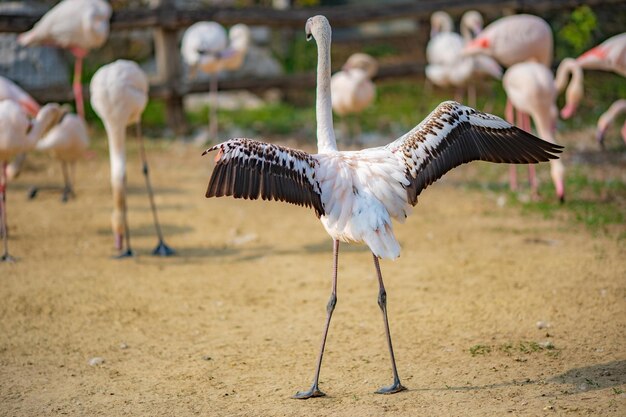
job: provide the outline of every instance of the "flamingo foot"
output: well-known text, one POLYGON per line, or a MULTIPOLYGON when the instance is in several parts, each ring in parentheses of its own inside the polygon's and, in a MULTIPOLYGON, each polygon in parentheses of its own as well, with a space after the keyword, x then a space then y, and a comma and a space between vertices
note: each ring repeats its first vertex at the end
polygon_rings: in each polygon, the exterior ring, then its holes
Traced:
POLYGON ((14 263, 18 260, 7 253, 5 253, 0 258, 0 262, 14 263))
POLYGON ((402 385, 399 380, 396 380, 392 385, 380 388, 374 393, 386 395, 391 394, 392 394, 407 390, 407 388, 402 385))
POLYGON ((130 249, 125 249, 127 250, 123 251, 118 255, 113 257, 115 259, 122 259, 127 258, 134 257, 134 252, 130 249))
POLYGON ((308 391, 299 391, 291 398, 296 399, 307 399, 317 397, 321 397, 326 396, 326 394, 319 390, 318 386, 317 385, 313 385, 308 391))
POLYGON ((71 198, 75 198, 75 194, 73 190, 74 189, 67 187, 69 188, 64 188, 63 191, 61 198, 61 200, 64 204, 65 203, 71 198))
POLYGON ((161 240, 156 247, 152 252, 152 255, 165 257, 175 255, 176 252, 163 241, 161 240))
POLYGON ((37 195, 39 190, 36 186, 33 186, 28 190, 27 197, 30 200, 35 199, 37 195))

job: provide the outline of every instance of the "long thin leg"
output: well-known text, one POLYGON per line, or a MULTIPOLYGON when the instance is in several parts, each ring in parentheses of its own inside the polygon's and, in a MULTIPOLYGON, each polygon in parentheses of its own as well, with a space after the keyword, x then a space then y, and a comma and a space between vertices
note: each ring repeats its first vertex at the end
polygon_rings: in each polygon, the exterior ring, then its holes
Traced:
POLYGON ((383 315, 384 322, 387 341, 390 354, 394 383, 389 386, 380 388, 376 393, 381 394, 391 394, 406 390, 406 389, 400 382, 396 366, 395 357, 393 350, 389 327, 386 304, 386 293, 379 264, 378 257, 373 254, 373 257, 379 283, 379 288, 378 303, 383 315))
MULTIPOLYGON (((123 195, 124 195, 122 211, 123 210, 124 233, 126 242, 126 250, 122 251, 119 255, 114 258, 119 259, 129 257, 133 257, 134 253, 131 247, 130 236, 130 231, 128 219, 126 199, 127 191, 127 185, 126 176, 124 173, 123 186, 123 195)), ((121 241, 119 244, 121 245, 121 241)))
MULTIPOLYGON (((536 175, 536 168, 534 164, 528 164, 529 178, 529 183, 531 191, 531 195, 534 199, 538 197, 538 183, 536 175)), ((523 129, 531 134, 531 122, 530 115, 526 113, 522 113, 522 129, 523 129)))
POLYGON ((334 240, 334 261, 332 287, 332 291, 327 306, 327 317, 317 362, 316 370, 312 386, 308 391, 299 392, 299 391, 291 398, 300 399, 306 399, 314 397, 326 396, 323 392, 319 390, 318 384, 324 350, 330 323, 337 300, 336 292, 337 288, 337 274, 338 262, 339 240, 334 240))
POLYGON ((69 198, 73 195, 72 187, 70 177, 68 170, 67 164, 65 161, 61 161, 63 177, 64 177, 64 187, 61 200, 63 201, 61 202, 67 202, 69 198))
POLYGON ((140 123, 136 123, 136 134, 139 144, 140 154, 143 166, 143 173, 145 178, 146 186, 148 191, 149 199, 153 215, 156 230, 159 241, 156 247, 153 251, 153 255, 166 256, 174 255, 175 251, 165 244, 161 228, 158 219, 156 207, 154 200, 153 191, 150 180, 149 173, 148 163, 142 136, 140 123))
MULTIPOLYGON (((511 164, 509 170, 509 183, 511 191, 515 191, 518 189, 517 178, 517 167, 513 164, 511 164)), ((506 103, 505 112, 505 118, 510 124, 515 125, 515 116, 514 114, 515 110, 510 100, 507 99, 506 103)))
POLYGON ((0 176, 0 233, 2 234, 3 240, 4 249, 3 254, 0 258, 0 262, 13 262, 16 260, 8 254, 8 238, 6 208, 6 181, 7 176, 6 175, 7 163, 3 161, 0 176))
POLYGON ((218 106, 218 82, 217 78, 218 74, 216 73, 210 75, 210 93, 211 97, 210 110, 209 133, 209 140, 213 141, 217 140, 218 128, 217 108, 218 106))
POLYGON ((75 98, 76 104, 76 108, 77 112, 83 120, 85 119, 82 86, 81 77, 82 79, 82 72, 83 56, 76 56, 74 75, 73 86, 73 90, 75 98))

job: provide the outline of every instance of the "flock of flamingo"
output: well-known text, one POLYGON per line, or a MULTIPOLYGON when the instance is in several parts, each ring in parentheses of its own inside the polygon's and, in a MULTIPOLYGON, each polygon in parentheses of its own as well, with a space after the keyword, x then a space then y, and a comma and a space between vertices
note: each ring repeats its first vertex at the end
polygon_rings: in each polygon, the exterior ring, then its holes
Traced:
MULTIPOLYGON (((352 151, 338 151, 333 122, 333 110, 341 116, 364 109, 373 101, 377 91, 372 81, 377 69, 376 60, 362 53, 351 57, 341 71, 331 77, 331 26, 324 16, 311 17, 305 24, 307 40, 315 39, 317 47, 317 85, 316 90, 317 154, 313 154, 251 139, 235 138, 211 147, 203 153, 218 152, 205 196, 276 200, 312 208, 334 242, 334 269, 325 325, 311 389, 295 394, 301 399, 325 395, 319 388, 319 376, 330 322, 337 300, 337 267, 340 242, 366 244, 370 249, 379 284, 378 303, 382 313, 394 383, 377 391, 386 395, 404 390, 396 366, 388 322, 386 292, 378 259, 397 259, 401 249, 394 235, 392 219, 403 223, 423 190, 453 168, 475 160, 513 164, 532 164, 550 161, 558 197, 564 198, 563 167, 557 157, 563 148, 554 142, 557 91, 567 83, 568 74, 574 74, 561 117, 571 117, 582 95, 582 68, 612 70, 626 76, 626 33, 611 39, 574 60, 563 61, 555 79, 549 68, 552 57, 552 34, 546 22, 529 14, 505 17, 482 29, 482 17, 474 11, 462 19, 462 37, 453 33, 452 19, 444 13, 433 14, 432 37, 427 49, 429 64, 426 73, 433 84, 468 89, 471 99, 475 81, 486 75, 502 79, 509 101, 505 120, 453 101, 444 101, 413 129, 385 146, 352 151), (530 116, 534 120, 538 137, 530 133, 530 116), (516 110, 518 128, 514 124, 516 110)), ((88 50, 101 46, 106 40, 111 9, 104 0, 63 0, 17 41, 24 45, 53 45, 71 50, 76 57, 74 85, 78 115, 70 114, 68 108, 52 103, 40 107, 29 95, 8 80, 0 79, 0 154, 2 164, 0 188, 1 231, 4 241, 3 261, 11 260, 7 245, 6 199, 7 163, 15 156, 35 148, 49 151, 62 162, 65 180, 64 199, 72 197, 73 165, 88 145, 80 80, 81 62, 88 50)), ((101 67, 91 79, 90 98, 92 107, 104 123, 108 139, 113 200, 112 228, 120 258, 133 255, 126 211, 126 126, 136 124, 143 170, 159 242, 154 254, 169 255, 174 251, 166 245, 160 229, 139 122, 148 100, 148 79, 140 67, 133 61, 119 60, 101 67)), ((217 73, 242 65, 250 40, 250 30, 243 25, 235 25, 228 32, 216 22, 201 22, 189 27, 182 39, 182 55, 193 76, 198 69, 211 75, 211 90, 217 90, 217 73)), ((605 133, 611 115, 601 117, 599 136, 605 133)), ((211 112, 212 135, 217 135, 215 112, 211 112)), ((616 114, 624 103, 612 106, 609 114, 616 114)))

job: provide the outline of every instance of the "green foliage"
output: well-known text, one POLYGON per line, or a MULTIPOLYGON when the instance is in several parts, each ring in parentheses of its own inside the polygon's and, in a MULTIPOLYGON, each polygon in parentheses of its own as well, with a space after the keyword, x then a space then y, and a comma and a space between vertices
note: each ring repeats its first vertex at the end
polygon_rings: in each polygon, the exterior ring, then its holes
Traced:
POLYGON ((477 344, 469 348, 469 351, 472 356, 483 355, 487 354, 491 352, 491 348, 489 346, 477 344))
POLYGON ((592 45, 593 37, 593 32, 597 27, 597 19, 594 13, 589 6, 583 5, 574 10, 570 15, 568 21, 557 33, 556 46, 557 44, 557 56, 561 58, 568 56, 578 56, 592 45))

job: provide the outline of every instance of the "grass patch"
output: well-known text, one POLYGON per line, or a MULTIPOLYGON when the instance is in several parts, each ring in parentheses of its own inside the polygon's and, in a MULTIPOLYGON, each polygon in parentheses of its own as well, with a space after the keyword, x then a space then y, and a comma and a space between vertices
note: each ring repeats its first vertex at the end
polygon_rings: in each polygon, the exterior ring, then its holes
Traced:
POLYGON ((478 355, 483 355, 487 354, 491 352, 491 348, 490 346, 477 344, 469 348, 469 350, 470 354, 474 357, 478 355))

